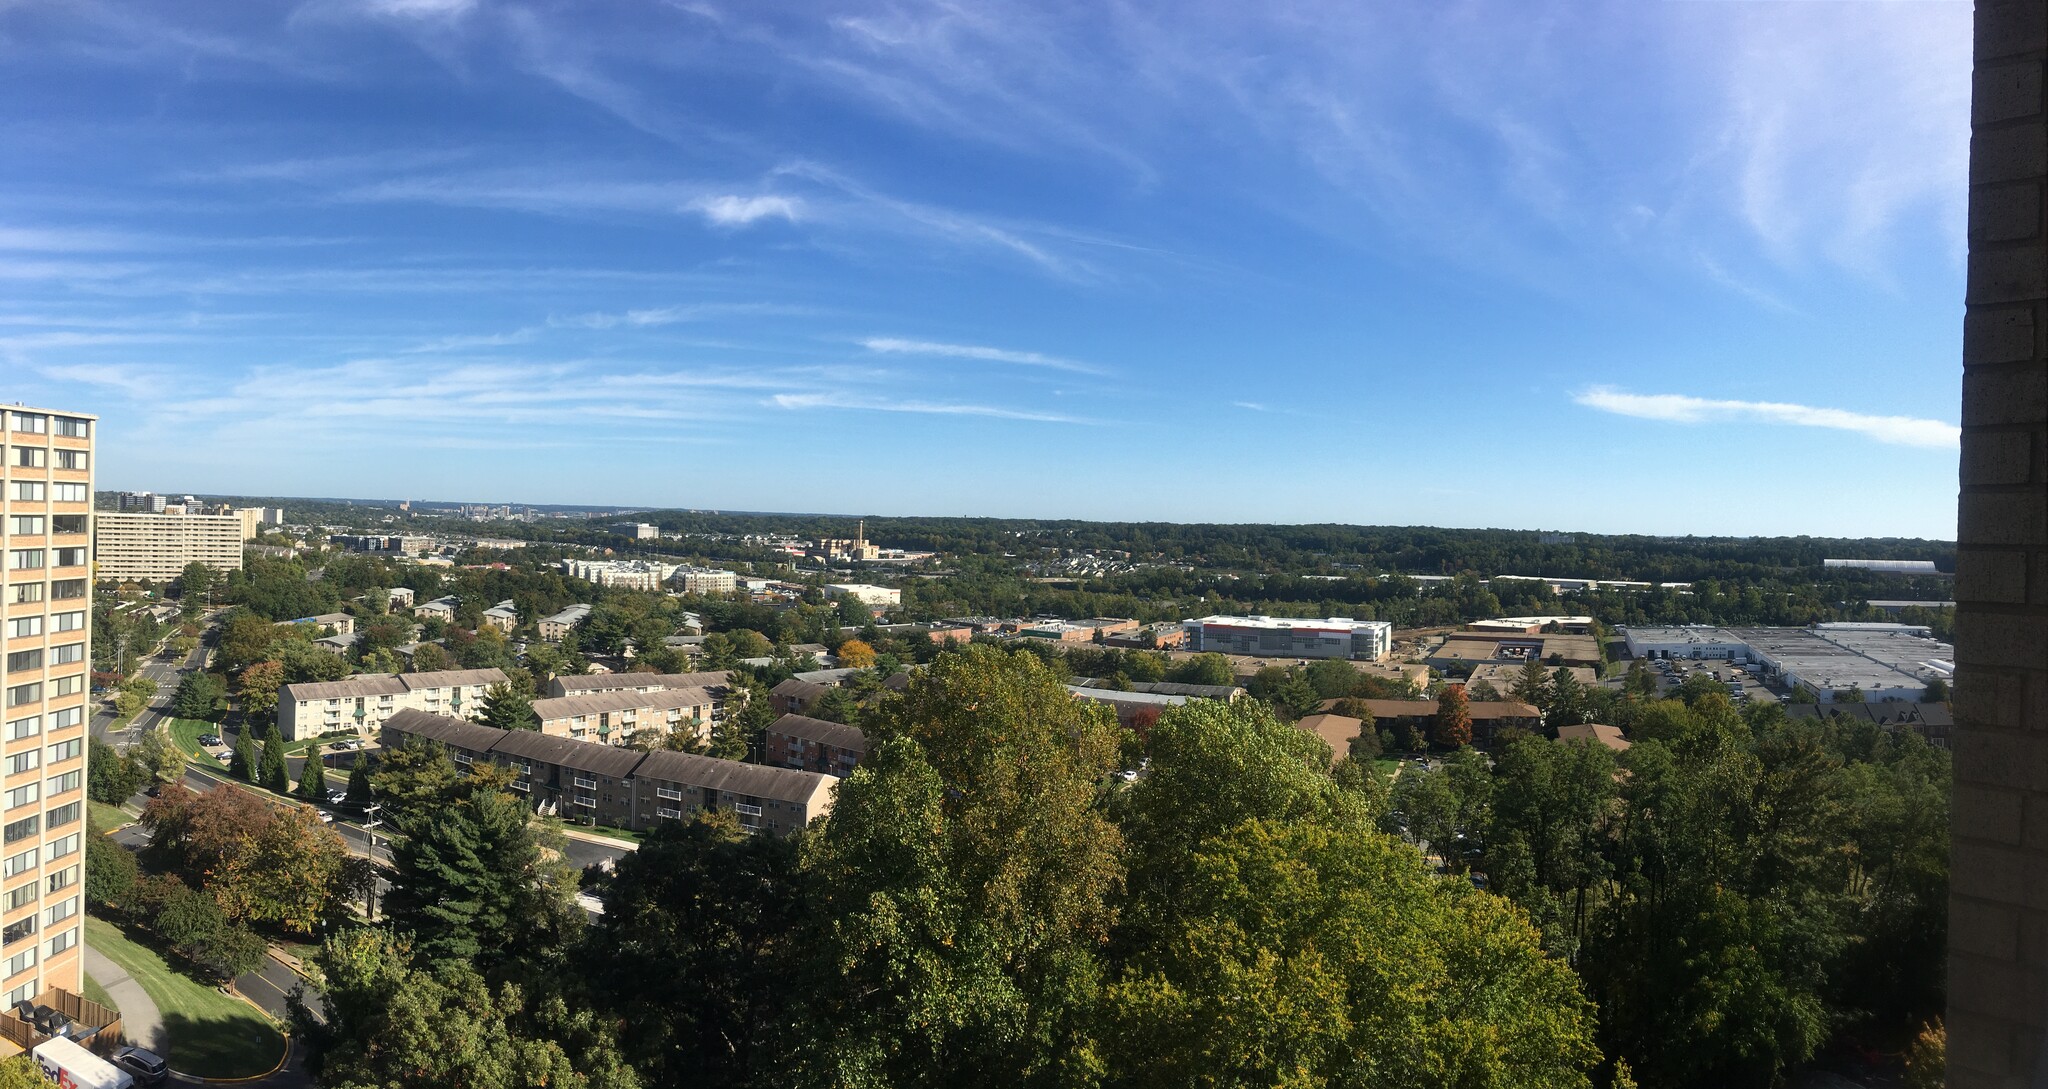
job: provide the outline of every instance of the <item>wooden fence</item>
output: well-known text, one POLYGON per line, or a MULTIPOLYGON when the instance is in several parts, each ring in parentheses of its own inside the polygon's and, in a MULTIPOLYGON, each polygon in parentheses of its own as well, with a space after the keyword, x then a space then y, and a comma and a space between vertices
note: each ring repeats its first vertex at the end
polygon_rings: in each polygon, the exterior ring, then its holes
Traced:
MULTIPOLYGON (((48 1006, 69 1018, 80 1033, 92 1032, 82 1041, 93 1050, 105 1054, 125 1043, 120 1015, 115 1010, 60 988, 51 988, 34 998, 35 1005, 48 1006)), ((38 1031, 32 1023, 22 1020, 12 1008, 0 1013, 0 1037, 28 1051, 50 1038, 38 1031)))

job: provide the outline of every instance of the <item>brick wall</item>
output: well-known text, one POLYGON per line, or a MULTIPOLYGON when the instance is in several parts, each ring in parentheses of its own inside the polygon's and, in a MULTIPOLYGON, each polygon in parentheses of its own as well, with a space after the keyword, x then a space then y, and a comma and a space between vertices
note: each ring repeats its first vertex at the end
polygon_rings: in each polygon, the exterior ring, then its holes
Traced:
POLYGON ((2048 1070, 2042 1054, 2048 1015, 2048 465, 2048 240, 2043 231, 2044 182, 2048 182, 2048 116, 2044 116, 2043 67, 2048 51, 2048 0, 1983 2, 1977 6, 1969 201, 1969 253, 1963 355, 1959 528, 1955 768, 1949 968, 1949 1081, 1957 1089, 2026 1086, 2048 1070))

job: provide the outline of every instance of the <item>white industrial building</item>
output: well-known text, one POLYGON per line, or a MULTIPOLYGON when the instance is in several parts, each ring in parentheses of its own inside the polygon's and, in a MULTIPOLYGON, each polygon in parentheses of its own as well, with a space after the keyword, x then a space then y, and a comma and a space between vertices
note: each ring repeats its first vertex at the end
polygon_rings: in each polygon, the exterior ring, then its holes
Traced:
POLYGON ((847 584, 828 584, 823 589, 826 596, 835 600, 849 598, 869 606, 890 606, 899 605, 901 600, 901 590, 862 583, 847 584))
POLYGON ((1267 657, 1332 658, 1378 661, 1392 653, 1392 626, 1390 622, 1341 618, 1314 619, 1216 615, 1183 622, 1192 650, 1267 657))
POLYGON ((1805 686, 1823 700, 1832 700, 1835 692, 1860 688, 1866 701, 1921 699, 1930 681, 1951 679, 1954 669, 1954 647, 1934 639, 1926 626, 1874 623, 1829 623, 1809 628, 1640 627, 1621 629, 1632 657, 1725 660, 1754 665, 1764 677, 1790 687, 1805 686))

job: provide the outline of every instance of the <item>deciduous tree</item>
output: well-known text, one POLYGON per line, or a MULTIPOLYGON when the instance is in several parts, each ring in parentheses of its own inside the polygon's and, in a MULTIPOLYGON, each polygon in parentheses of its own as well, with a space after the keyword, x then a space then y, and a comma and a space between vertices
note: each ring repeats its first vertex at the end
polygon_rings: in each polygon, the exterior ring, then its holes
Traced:
POLYGON ((1470 744, 1472 735, 1472 722, 1468 702, 1462 687, 1457 685, 1446 685, 1438 697, 1438 707, 1431 724, 1431 741, 1436 747, 1447 750, 1460 749, 1470 744))

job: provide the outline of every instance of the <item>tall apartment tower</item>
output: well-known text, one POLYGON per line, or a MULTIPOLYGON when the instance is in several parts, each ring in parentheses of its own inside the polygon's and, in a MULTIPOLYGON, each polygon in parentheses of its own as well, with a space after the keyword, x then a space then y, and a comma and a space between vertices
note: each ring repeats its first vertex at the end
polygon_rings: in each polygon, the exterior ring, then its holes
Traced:
POLYGON ((8 405, 0 407, 6 456, 0 470, 0 642, 4 642, 4 673, 0 679, 0 848, 0 1006, 32 998, 52 987, 82 994, 83 873, 92 572, 90 552, 96 417, 8 405))

